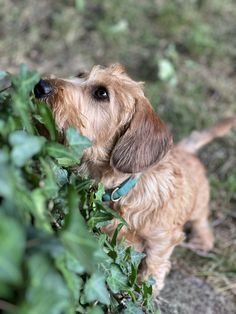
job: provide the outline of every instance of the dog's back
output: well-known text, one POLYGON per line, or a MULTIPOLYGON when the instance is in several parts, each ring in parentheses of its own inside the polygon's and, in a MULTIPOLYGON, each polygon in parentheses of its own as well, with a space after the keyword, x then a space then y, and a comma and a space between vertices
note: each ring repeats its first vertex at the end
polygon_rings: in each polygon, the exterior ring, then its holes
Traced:
POLYGON ((196 197, 189 220, 193 222, 194 236, 189 246, 195 249, 202 249, 206 251, 210 250, 213 246, 214 238, 208 223, 208 218, 209 212, 208 207, 210 195, 210 190, 208 181, 205 172, 204 166, 198 158, 194 154, 201 148, 216 138, 224 136, 230 129, 236 125, 236 114, 235 116, 221 120, 209 128, 199 131, 194 131, 188 136, 175 145, 173 150, 174 152, 175 158, 184 174, 184 176, 192 187, 193 193, 196 197))

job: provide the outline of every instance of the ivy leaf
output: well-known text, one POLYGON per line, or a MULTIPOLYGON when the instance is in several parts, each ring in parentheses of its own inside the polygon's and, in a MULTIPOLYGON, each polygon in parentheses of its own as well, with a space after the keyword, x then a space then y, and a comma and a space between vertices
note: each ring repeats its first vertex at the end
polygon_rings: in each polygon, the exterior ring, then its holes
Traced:
POLYGON ((15 165, 20 167, 24 166, 29 159, 33 156, 40 152, 45 142, 45 138, 36 136, 30 135, 23 131, 16 131, 12 133, 11 133, 9 137, 9 141, 13 148, 11 155, 12 160, 15 165))
POLYGON ((16 87, 20 89, 20 93, 25 95, 29 93, 33 88, 35 84, 39 81, 39 75, 37 72, 33 71, 29 71, 26 65, 25 64, 21 64, 20 66, 20 70, 18 75, 12 77, 12 84, 16 87))
POLYGON ((21 305, 19 313, 25 314, 38 313, 51 313, 49 314, 67 313, 69 308, 69 292, 65 282, 59 272, 56 271, 51 262, 49 258, 42 254, 38 254, 28 257, 27 263, 29 275, 29 284, 25 296, 25 302, 21 305))
POLYGON ((131 301, 130 300, 127 304, 126 302, 126 308, 123 313, 124 314, 144 314, 144 313, 140 307, 139 307, 131 301))
POLYGON ((66 136, 69 146, 70 147, 65 147, 64 145, 54 142, 47 143, 46 148, 47 153, 58 161, 59 165, 66 167, 72 166, 79 163, 81 157, 85 148, 91 146, 91 142, 85 137, 79 134, 79 132, 72 128, 68 128, 66 132, 66 136))
POLYGON ((51 111, 48 106, 41 103, 39 103, 37 107, 38 110, 40 115, 38 118, 38 116, 36 117, 39 121, 40 123, 44 124, 49 132, 51 140, 55 140, 56 141, 58 137, 57 132, 56 124, 51 111))
POLYGON ((88 314, 104 314, 104 312, 100 306, 93 306, 91 307, 90 307, 86 309, 88 314))
POLYGON ((77 259, 71 254, 67 251, 65 253, 65 257, 66 265, 69 271, 74 272, 77 274, 83 274, 84 272, 84 268, 81 264, 78 259, 77 259))
POLYGON ((8 198, 11 198, 13 194, 14 190, 14 174, 9 164, 9 157, 7 152, 1 149, 0 154, 0 196, 8 198))
POLYGON ((113 216, 111 214, 104 211, 95 211, 93 212, 92 212, 91 216, 88 222, 88 225, 91 229, 95 227, 97 228, 101 228, 101 227, 105 226, 110 223, 110 222, 113 218, 113 216))
POLYGON ((114 264, 111 265, 110 274, 107 279, 107 282, 109 286, 113 293, 118 293, 122 291, 124 291, 128 289, 128 281, 127 277, 123 274, 118 265, 114 264))
POLYGON ((103 184, 101 183, 99 183, 98 186, 97 190, 95 194, 95 200, 102 202, 102 197, 105 192, 105 188, 103 184))
POLYGON ((113 234, 111 241, 112 246, 115 246, 117 242, 117 237, 120 231, 124 225, 123 223, 119 223, 116 228, 115 232, 113 234))
POLYGON ((56 197, 59 189, 60 184, 57 184, 56 174, 55 173, 53 170, 53 164, 51 160, 49 159, 40 158, 41 169, 43 178, 42 177, 41 184, 41 191, 44 193, 45 197, 54 198, 56 197))
POLYGON ((50 156, 54 158, 58 161, 59 165, 67 167, 70 166, 75 165, 79 163, 79 159, 77 154, 73 151, 66 147, 61 144, 54 142, 48 142, 45 147, 46 151, 50 156))
POLYGON ((74 259, 68 252, 64 251, 64 253, 57 257, 56 262, 57 267, 63 275, 64 278, 70 291, 70 309, 73 314, 77 311, 76 310, 80 295, 80 291, 82 286, 82 281, 81 277, 79 277, 76 271, 77 267, 77 265, 74 266, 76 267, 68 267, 68 260, 73 259, 74 262, 74 259))
POLYGON ((132 247, 131 250, 130 254, 131 260, 131 262, 137 269, 142 260, 146 255, 147 254, 135 251, 132 247))
POLYGON ((64 228, 61 230, 60 237, 65 247, 73 256, 79 260, 84 269, 90 273, 94 271, 96 262, 95 258, 95 254, 98 249, 97 244, 95 240, 91 235, 85 225, 83 218, 80 213, 78 207, 78 198, 77 193, 73 186, 69 184, 68 191, 68 196, 67 194, 68 202, 69 214, 66 216, 64 228))
POLYGON ((130 283, 131 286, 134 287, 132 286, 136 283, 137 277, 137 269, 132 263, 131 266, 131 273, 129 277, 130 283))
POLYGON ((68 182, 68 171, 66 169, 59 167, 56 163, 51 160, 50 161, 50 165, 52 170, 54 174, 55 179, 57 184, 61 187, 67 184, 68 182))
POLYGON ((73 151, 77 153, 77 158, 79 158, 82 156, 84 149, 85 149, 91 146, 91 142, 88 138, 81 135, 76 129, 72 128, 68 128, 66 131, 66 137, 70 147, 74 150, 73 151))
POLYGON ((99 201, 97 201, 95 202, 96 206, 96 209, 101 211, 105 211, 108 214, 112 215, 114 219, 115 218, 118 219, 124 226, 129 227, 126 221, 120 216, 118 212, 112 209, 105 204, 99 201))
POLYGON ((49 232, 51 232, 51 228, 49 219, 48 218, 48 212, 46 206, 46 201, 42 190, 38 188, 39 189, 34 189, 31 194, 31 198, 34 204, 34 208, 32 210, 34 215, 36 219, 35 224, 38 228, 40 228, 49 232))
POLYGON ((1 80, 7 76, 7 73, 4 71, 0 71, 0 80, 1 80))
POLYGON ((34 132, 34 127, 31 120, 31 106, 32 104, 29 98, 29 93, 33 88, 35 84, 39 81, 39 74, 33 71, 29 71, 26 66, 22 64, 20 67, 19 75, 13 76, 11 77, 13 90, 12 95, 14 114, 15 116, 19 117, 22 129, 26 129, 28 133, 33 134, 34 132))
POLYGON ((18 284, 22 280, 21 271, 20 265, 24 251, 25 239, 24 230, 22 226, 13 218, 2 213, 0 213, 0 250, 1 254, 0 263, 0 295, 3 295, 7 293, 7 284, 18 284))
POLYGON ((142 288, 143 294, 145 298, 149 298, 147 297, 152 294, 152 284, 155 283, 155 280, 153 281, 152 277, 149 277, 147 282, 143 282, 142 284, 142 288))
POLYGON ((105 283, 105 279, 103 274, 97 272, 93 274, 92 275, 87 281, 84 288, 85 298, 86 301, 89 302, 99 301, 100 302, 107 305, 110 303, 109 298, 109 294, 106 287, 105 283))

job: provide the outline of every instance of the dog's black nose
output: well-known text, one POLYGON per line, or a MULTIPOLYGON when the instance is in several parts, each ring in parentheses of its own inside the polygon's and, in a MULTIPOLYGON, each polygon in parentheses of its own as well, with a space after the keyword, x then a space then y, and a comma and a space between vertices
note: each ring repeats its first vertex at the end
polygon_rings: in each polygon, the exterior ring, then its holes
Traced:
POLYGON ((52 93, 53 89, 53 88, 49 81, 41 79, 40 80, 35 86, 34 89, 34 93, 36 98, 42 98, 48 96, 52 93))

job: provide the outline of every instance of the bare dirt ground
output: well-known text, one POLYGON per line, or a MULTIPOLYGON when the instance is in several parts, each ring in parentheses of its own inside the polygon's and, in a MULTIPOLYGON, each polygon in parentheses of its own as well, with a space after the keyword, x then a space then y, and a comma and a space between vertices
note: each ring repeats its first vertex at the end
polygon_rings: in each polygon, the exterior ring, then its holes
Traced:
MULTIPOLYGON (((24 63, 42 73, 54 73, 61 76, 76 74, 79 69, 91 67, 94 63, 107 64, 116 61, 124 63, 133 77, 146 82, 147 93, 157 110, 172 130, 176 140, 189 133, 192 129, 204 127, 224 116, 229 116, 236 113, 236 38, 235 34, 236 6, 234 1, 193 1, 188 5, 176 0, 171 5, 159 0, 147 2, 139 0, 136 4, 133 0, 109 2, 88 1, 76 10, 74 1, 30 0, 0 0, 0 69, 15 73, 20 63, 24 63), (169 80, 160 78, 160 60, 167 60, 173 69, 169 80)), ((161 314, 236 314, 236 185, 236 135, 235 131, 224 138, 216 141, 202 151, 200 156, 208 170, 212 189, 211 220, 216 238, 215 250, 208 255, 203 256, 180 247, 175 252, 172 259, 173 267, 160 298, 161 314)))
POLYGON ((168 278, 167 283, 164 290, 162 294, 161 303, 161 314, 197 314, 201 313, 208 314, 231 314, 235 312, 235 305, 231 302, 220 293, 216 293, 216 291, 204 280, 193 275, 185 274, 179 269, 175 269, 177 270, 172 271, 168 278))

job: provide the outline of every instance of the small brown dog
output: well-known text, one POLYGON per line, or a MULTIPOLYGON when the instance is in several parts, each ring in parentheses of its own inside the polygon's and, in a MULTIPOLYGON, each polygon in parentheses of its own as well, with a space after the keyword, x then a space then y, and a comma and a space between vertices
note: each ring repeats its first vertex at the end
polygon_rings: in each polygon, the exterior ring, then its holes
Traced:
MULTIPOLYGON (((207 130, 193 133, 190 137, 173 146, 172 137, 165 125, 154 111, 143 91, 143 84, 133 81, 125 72, 121 65, 116 64, 106 68, 96 66, 88 73, 81 73, 73 79, 51 79, 41 80, 35 87, 35 97, 45 100, 50 106, 59 129, 63 132, 72 125, 83 135, 89 138, 93 143, 91 148, 87 149, 84 153, 80 167, 80 171, 86 171, 98 182, 102 182, 107 190, 114 189, 123 185, 132 178, 136 180, 134 185, 121 197, 116 199, 111 195, 111 205, 128 223, 129 227, 120 231, 120 238, 124 236, 128 244, 133 245, 137 250, 146 252, 145 266, 143 270, 143 278, 147 279, 151 274, 155 279, 154 294, 156 295, 163 288, 165 275, 169 271, 170 265, 169 258, 175 246, 182 242, 184 238, 183 227, 187 221, 192 221, 194 232, 192 243, 197 249, 208 250, 212 249, 214 238, 208 222, 209 186, 203 165, 193 154, 196 150, 216 137, 224 135, 236 122, 236 116, 226 119, 207 130)), ((108 234, 112 234, 119 222, 115 220, 105 230, 108 234)))

